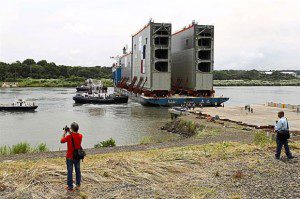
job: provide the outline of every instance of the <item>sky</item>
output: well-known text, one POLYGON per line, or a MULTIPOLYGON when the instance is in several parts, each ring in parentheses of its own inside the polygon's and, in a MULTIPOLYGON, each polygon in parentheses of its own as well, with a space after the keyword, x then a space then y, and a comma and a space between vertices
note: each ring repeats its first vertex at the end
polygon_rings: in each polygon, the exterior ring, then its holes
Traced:
POLYGON ((131 36, 145 25, 151 17, 155 22, 172 23, 173 32, 187 26, 194 20, 200 24, 215 25, 215 69, 255 69, 259 70, 282 69, 300 69, 300 0, 170 0, 85 0, 0 0, 0 61, 7 62, 21 61, 27 58, 32 58, 37 61, 42 59, 59 64, 78 66, 111 66, 112 62, 111 57, 122 53, 122 48, 126 45, 130 46, 131 36))

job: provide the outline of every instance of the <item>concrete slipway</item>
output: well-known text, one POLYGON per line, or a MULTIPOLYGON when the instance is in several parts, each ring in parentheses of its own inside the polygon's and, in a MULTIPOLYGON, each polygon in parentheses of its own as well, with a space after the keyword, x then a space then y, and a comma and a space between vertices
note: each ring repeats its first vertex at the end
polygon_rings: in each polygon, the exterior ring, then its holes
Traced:
POLYGON ((283 108, 270 107, 263 105, 251 105, 251 108, 253 108, 253 114, 246 110, 241 106, 236 106, 218 107, 216 108, 214 107, 196 108, 195 111, 200 111, 204 114, 209 115, 213 117, 217 115, 222 119, 228 119, 234 121, 246 123, 250 125, 265 126, 271 125, 275 125, 275 121, 279 120, 278 119, 277 114, 280 111, 284 111, 285 115, 288 119, 291 132, 292 131, 300 131, 300 113, 298 113, 294 110, 287 109, 283 108))

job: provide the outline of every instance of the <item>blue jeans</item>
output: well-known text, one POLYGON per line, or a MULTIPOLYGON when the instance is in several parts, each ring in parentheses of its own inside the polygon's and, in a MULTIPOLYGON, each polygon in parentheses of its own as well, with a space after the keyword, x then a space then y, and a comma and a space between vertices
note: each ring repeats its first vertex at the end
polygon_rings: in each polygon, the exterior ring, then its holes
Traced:
POLYGON ((280 158, 281 151, 283 146, 284 146, 286 155, 289 159, 290 157, 291 159, 292 155, 289 148, 288 144, 288 140, 287 139, 283 140, 277 138, 279 137, 276 137, 276 143, 277 145, 275 157, 278 158, 280 158))
POLYGON ((67 184, 69 189, 73 189, 73 164, 75 168, 76 178, 76 186, 80 186, 81 180, 80 162, 80 160, 66 159, 67 169, 67 184))

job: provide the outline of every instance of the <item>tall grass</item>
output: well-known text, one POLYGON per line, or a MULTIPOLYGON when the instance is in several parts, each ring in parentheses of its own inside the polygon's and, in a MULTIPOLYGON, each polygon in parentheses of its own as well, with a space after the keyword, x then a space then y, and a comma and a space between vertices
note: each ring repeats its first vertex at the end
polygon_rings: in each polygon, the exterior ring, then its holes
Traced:
POLYGON ((45 143, 38 144, 37 146, 33 147, 28 143, 26 142, 21 142, 16 144, 11 146, 12 147, 5 145, 0 147, 0 155, 10 155, 19 154, 32 153, 36 153, 50 151, 45 143))
POLYGON ((30 144, 26 142, 21 142, 17 144, 12 146, 11 149, 11 153, 14 154, 29 153, 31 150, 30 144))
POLYGON ((101 142, 100 142, 94 145, 94 148, 99 148, 108 147, 112 147, 116 146, 116 143, 114 139, 112 138, 109 139, 101 142))
POLYGON ((44 152, 49 151, 48 147, 47 147, 46 143, 40 143, 39 146, 38 144, 36 148, 37 152, 44 152))
POLYGON ((254 144, 257 145, 261 146, 265 146, 271 143, 271 139, 267 136, 265 132, 259 131, 255 133, 254 138, 254 144))

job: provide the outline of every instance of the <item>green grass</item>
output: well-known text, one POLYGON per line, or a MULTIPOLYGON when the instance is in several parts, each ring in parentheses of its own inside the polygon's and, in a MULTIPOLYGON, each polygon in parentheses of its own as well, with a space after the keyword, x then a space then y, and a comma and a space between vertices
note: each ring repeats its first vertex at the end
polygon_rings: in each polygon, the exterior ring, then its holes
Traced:
POLYGON ((29 153, 31 150, 30 144, 26 142, 21 142, 17 144, 12 146, 11 149, 11 153, 14 154, 29 153))
POLYGON ((94 148, 99 148, 108 147, 112 147, 116 146, 116 143, 114 139, 112 138, 109 139, 101 142, 100 142, 94 145, 94 148))
POLYGON ((26 142, 21 142, 16 144, 11 146, 12 147, 5 145, 0 147, 0 155, 10 155, 19 154, 32 153, 36 153, 50 151, 45 143, 38 144, 37 146, 33 147, 28 143, 26 142))
POLYGON ((144 145, 156 143, 161 143, 165 142, 174 141, 179 139, 179 136, 175 134, 166 132, 165 133, 164 135, 158 134, 153 134, 146 136, 145 136, 141 139, 140 144, 144 145))
POLYGON ((39 146, 38 144, 36 148, 34 148, 38 151, 36 152, 45 152, 49 151, 48 147, 47 147, 46 143, 40 143, 39 146))
POLYGON ((259 131, 255 133, 254 136, 254 144, 260 146, 264 147, 265 146, 271 143, 271 139, 267 136, 265 132, 259 131))

